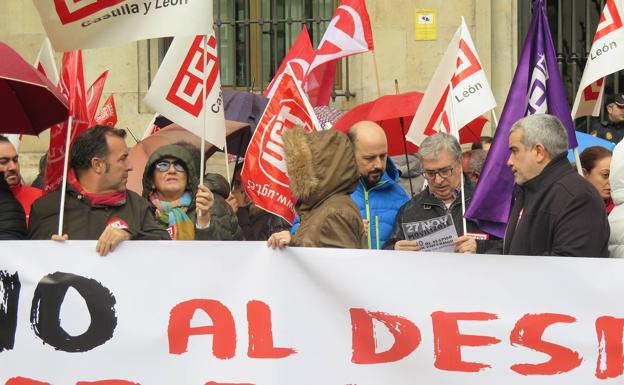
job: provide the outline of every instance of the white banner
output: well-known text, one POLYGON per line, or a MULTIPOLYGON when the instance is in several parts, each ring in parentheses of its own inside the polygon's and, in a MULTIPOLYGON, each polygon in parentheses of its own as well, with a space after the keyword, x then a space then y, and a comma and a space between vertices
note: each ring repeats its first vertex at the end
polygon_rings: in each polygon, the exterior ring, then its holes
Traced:
POLYGON ((624 69, 624 13, 624 0, 607 0, 598 25, 585 67, 572 110, 572 118, 590 115, 596 116, 600 115, 600 107, 604 90, 603 78, 608 75, 624 69))
POLYGON ((174 39, 144 99, 145 103, 159 113, 198 136, 203 138, 222 150, 225 143, 225 123, 217 51, 217 42, 214 34, 208 36, 207 47, 207 57, 204 59, 204 36, 186 37, 178 37, 174 39), (203 101, 204 93, 204 80, 206 84, 205 102, 203 101))
POLYGON ((624 306, 621 299, 624 288, 624 260, 486 255, 476 256, 437 253, 293 248, 275 252, 259 242, 124 242, 108 258, 97 257, 94 240, 56 243, 49 241, 0 242, 0 385, 30 385, 105 384, 109 385, 152 384, 198 385, 207 383, 271 385, 288 384, 371 384, 554 385, 621 384, 623 379, 622 333, 624 322, 624 306))
POLYGON ((213 28, 213 2, 209 0, 33 0, 42 20, 45 29, 56 51, 67 51, 90 48, 97 48, 122 44, 138 40, 170 36, 192 36, 211 33, 213 28))

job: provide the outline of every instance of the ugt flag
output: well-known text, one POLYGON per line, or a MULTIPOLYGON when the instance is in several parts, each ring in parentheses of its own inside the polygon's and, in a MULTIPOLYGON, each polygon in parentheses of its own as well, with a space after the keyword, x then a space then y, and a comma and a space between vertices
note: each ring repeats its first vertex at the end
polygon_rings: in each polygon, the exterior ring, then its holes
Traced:
POLYGON ((320 130, 320 125, 312 107, 296 80, 289 64, 276 87, 276 91, 269 101, 255 131, 248 148, 241 174, 241 178, 248 194, 256 205, 283 218, 292 224, 295 217, 294 203, 295 199, 290 191, 282 135, 283 130, 290 129, 296 125, 301 126, 308 132, 320 130))
MULTIPOLYGON (((495 107, 496 103, 484 70, 481 64, 467 25, 462 16, 462 20, 430 82, 406 136, 408 140, 418 145, 427 137, 437 132, 444 132, 455 135, 462 142, 464 127, 495 107)), ((471 138, 467 142, 474 140, 470 134, 471 138)))
POLYGON ((478 183, 465 215, 477 223, 482 230, 503 238, 511 207, 514 184, 513 174, 506 164, 509 157, 508 140, 511 127, 516 121, 528 115, 539 113, 546 113, 557 116, 561 120, 567 131, 570 148, 577 147, 576 138, 569 105, 567 101, 559 70, 545 7, 544 0, 535 0, 533 7, 533 15, 520 58, 502 115, 478 183))
POLYGON ((604 89, 604 77, 618 71, 624 69, 624 26, 622 18, 624 14, 624 0, 608 0, 605 5, 593 41, 572 110, 573 118, 591 115, 599 116, 604 89))
POLYGON ((189 36, 211 34, 213 27, 213 2, 204 0, 160 1, 130 0, 32 0, 38 11, 45 29, 56 51, 68 51, 80 49, 112 46, 139 40, 170 36, 189 36))
POLYGON ((176 37, 170 47, 145 98, 145 103, 159 113, 198 136, 203 138, 222 150, 225 143, 225 121, 221 91, 221 87, 217 54, 217 42, 215 36, 210 34, 207 41, 207 56, 204 55, 204 36, 176 37), (204 99, 204 82, 206 83, 205 100, 204 99), (206 131, 204 136, 204 127, 206 131))

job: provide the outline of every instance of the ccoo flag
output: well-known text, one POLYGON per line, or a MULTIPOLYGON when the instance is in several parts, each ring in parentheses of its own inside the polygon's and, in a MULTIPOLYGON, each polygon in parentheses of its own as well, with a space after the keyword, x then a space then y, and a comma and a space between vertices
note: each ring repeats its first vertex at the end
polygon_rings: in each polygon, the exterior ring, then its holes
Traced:
POLYGON ((560 74, 545 8, 544 0, 535 0, 533 7, 533 15, 505 106, 481 175, 465 215, 477 223, 482 230, 503 238, 511 207, 514 184, 513 174, 506 164, 510 154, 508 147, 508 139, 511 126, 518 120, 525 116, 540 113, 546 113, 557 116, 566 128, 570 148, 578 147, 569 106, 560 74))
POLYGON ((573 118, 591 115, 599 116, 604 87, 604 77, 618 71, 624 69, 624 26, 622 18, 624 14, 624 0, 607 0, 595 34, 572 110, 573 118))
POLYGON ((138 40, 172 36, 192 36, 200 34, 210 34, 213 29, 213 2, 204 0, 155 1, 134 0, 33 0, 46 31, 56 51, 68 51, 87 48, 99 48, 127 43, 138 40))

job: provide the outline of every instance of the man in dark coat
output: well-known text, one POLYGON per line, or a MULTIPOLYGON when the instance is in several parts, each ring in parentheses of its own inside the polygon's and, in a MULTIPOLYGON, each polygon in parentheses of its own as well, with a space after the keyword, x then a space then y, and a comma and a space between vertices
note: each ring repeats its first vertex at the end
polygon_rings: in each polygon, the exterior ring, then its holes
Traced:
POLYGON ((26 238, 26 223, 24 210, 22 206, 13 195, 8 184, 5 180, 4 173, 0 172, 0 240, 20 240, 26 238))
POLYGON ((509 137, 509 148, 511 152, 507 164, 512 170, 516 184, 513 206, 502 247, 492 252, 516 255, 595 257, 607 257, 610 231, 604 204, 597 190, 589 182, 570 167, 567 158, 568 144, 566 131, 559 119, 554 116, 543 114, 536 114, 521 119, 512 126, 509 137))
POLYGON ((113 250, 121 241, 130 239, 149 240, 170 239, 166 230, 161 228, 154 218, 147 201, 135 193, 126 189, 128 173, 132 168, 128 160, 128 149, 125 142, 125 131, 105 126, 95 126, 80 134, 71 149, 70 157, 71 168, 68 173, 62 236, 57 235, 61 194, 60 188, 42 197, 33 204, 30 218, 28 238, 43 240, 47 239, 60 240, 98 240, 96 250, 101 256, 113 250))

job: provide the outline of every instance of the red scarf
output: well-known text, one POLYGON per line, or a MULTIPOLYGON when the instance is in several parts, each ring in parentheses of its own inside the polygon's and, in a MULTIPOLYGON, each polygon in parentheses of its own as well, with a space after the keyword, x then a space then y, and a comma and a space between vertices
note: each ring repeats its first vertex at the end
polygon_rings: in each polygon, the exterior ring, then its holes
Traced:
POLYGON ((74 170, 70 169, 68 173, 68 181, 71 186, 81 195, 87 198, 92 205, 105 206, 119 206, 125 204, 127 192, 125 191, 121 192, 105 193, 93 193, 87 192, 79 182, 76 177, 74 170))
POLYGON ((615 205, 611 197, 610 197, 605 201, 607 216, 612 211, 615 206, 615 205))

